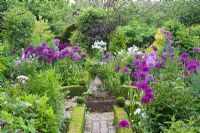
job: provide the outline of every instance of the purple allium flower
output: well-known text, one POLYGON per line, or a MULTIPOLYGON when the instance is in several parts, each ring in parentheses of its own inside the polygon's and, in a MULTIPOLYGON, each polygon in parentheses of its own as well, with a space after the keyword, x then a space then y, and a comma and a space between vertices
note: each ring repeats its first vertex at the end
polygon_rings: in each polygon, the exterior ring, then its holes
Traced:
POLYGON ((150 70, 151 69, 147 66, 142 66, 142 72, 149 72, 150 70))
POLYGON ((85 59, 86 57, 87 59, 87 55, 86 54, 82 54, 81 57, 85 59))
POLYGON ((116 66, 115 69, 117 70, 119 70, 123 67, 119 66, 116 66))
POLYGON ((48 63, 51 63, 52 61, 52 59, 48 57, 44 60, 48 63))
POLYGON ((135 71, 136 72, 133 72, 131 76, 133 77, 131 78, 138 78, 139 77, 139 73, 135 71))
POLYGON ((155 60, 157 59, 157 55, 153 52, 150 52, 149 55, 151 57, 155 60))
POLYGON ((137 60, 140 58, 140 54, 134 54, 134 59, 137 60))
POLYGON ((189 70, 190 72, 194 72, 198 70, 200 66, 200 65, 199 61, 191 59, 192 60, 187 61, 185 64, 185 65, 188 71, 189 70))
POLYGON ((119 121, 121 122, 118 123, 118 127, 121 128, 130 128, 130 125, 128 121, 129 120, 123 119, 119 121))
POLYGON ((174 47, 173 46, 169 46, 169 50, 172 51, 174 50, 174 47))
POLYGON ((39 46, 35 49, 38 51, 43 51, 44 48, 41 46, 39 46))
POLYGON ((168 59, 167 58, 167 52, 166 52, 162 53, 161 59, 162 58, 164 60, 168 59))
POLYGON ((151 48, 154 50, 152 51, 157 51, 159 49, 155 46, 153 44, 151 48))
POLYGON ((199 53, 200 51, 200 47, 196 47, 194 48, 193 49, 194 54, 195 53, 199 53))
POLYGON ((47 43, 43 42, 45 43, 42 43, 42 46, 43 48, 47 46, 47 43))
POLYGON ((160 62, 156 62, 156 63, 155 67, 158 68, 160 68, 164 66, 164 62, 162 61, 160 62))
POLYGON ((73 46, 72 49, 74 52, 78 52, 80 49, 80 47, 78 46, 73 46))
POLYGON ((189 56, 189 54, 185 52, 183 52, 181 56, 181 59, 184 60, 188 58, 189 56))
POLYGON ((149 88, 148 83, 147 81, 143 80, 138 83, 138 87, 140 90, 144 90, 149 88))
POLYGON ((130 68, 131 66, 129 62, 127 65, 126 63, 126 67, 130 68))
POLYGON ((129 68, 123 68, 123 72, 126 73, 130 72, 129 71, 129 68))
POLYGON ((151 74, 147 74, 145 79, 146 81, 153 80, 154 80, 153 76, 151 74))
POLYGON ((170 56, 173 60, 175 56, 175 53, 171 53, 170 56))
POLYGON ((39 54, 41 55, 38 55, 38 59, 44 59, 45 56, 43 54, 39 54))
POLYGON ((8 125, 8 122, 0 122, 0 126, 4 126, 3 127, 8 125))
POLYGON ((149 57, 146 61, 146 65, 150 67, 154 67, 155 65, 155 60, 154 59, 150 57, 150 59, 149 57))
POLYGON ((182 75, 186 77, 189 75, 189 71, 187 70, 183 71, 182 70, 182 75))
POLYGON ((54 39, 54 43, 58 48, 60 41, 59 39, 54 39))
POLYGON ((75 54, 72 56, 72 60, 74 61, 78 61, 80 58, 80 56, 75 54))
POLYGON ((137 86, 137 83, 135 82, 131 82, 131 86, 137 86))
POLYGON ((134 65, 135 67, 139 67, 140 63, 139 61, 134 61, 134 65))
POLYGON ((146 104, 150 103, 151 100, 150 97, 149 97, 146 95, 142 97, 141 102, 142 104, 146 104))

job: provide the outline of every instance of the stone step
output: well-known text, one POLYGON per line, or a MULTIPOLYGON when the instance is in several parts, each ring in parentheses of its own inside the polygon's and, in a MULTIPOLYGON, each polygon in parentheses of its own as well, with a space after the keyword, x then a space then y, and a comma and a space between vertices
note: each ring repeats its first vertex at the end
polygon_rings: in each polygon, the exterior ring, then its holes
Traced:
POLYGON ((112 110, 114 105, 115 105, 116 101, 114 100, 102 100, 104 101, 101 100, 99 101, 86 101, 86 107, 91 111, 104 112, 112 110))

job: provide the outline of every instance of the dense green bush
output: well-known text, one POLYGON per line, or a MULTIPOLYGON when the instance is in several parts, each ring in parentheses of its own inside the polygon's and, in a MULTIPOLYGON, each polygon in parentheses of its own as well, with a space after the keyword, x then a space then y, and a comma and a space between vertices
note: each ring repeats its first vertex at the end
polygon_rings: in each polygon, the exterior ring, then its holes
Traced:
POLYGON ((42 96, 27 94, 23 96, 16 97, 16 100, 8 101, 10 99, 6 99, 7 102, 4 102, 1 106, 0 116, 1 115, 0 121, 3 122, 7 122, 8 124, 0 129, 1 132, 20 132, 18 131, 27 132, 36 132, 53 133, 58 132, 58 126, 57 119, 52 108, 47 103, 48 99, 46 96, 42 96))
POLYGON ((63 92, 67 92, 68 90, 69 94, 68 95, 72 97, 73 96, 80 96, 84 93, 82 92, 86 92, 87 91, 87 87, 85 86, 76 85, 72 85, 70 86, 65 86, 61 87, 61 89, 63 92))
POLYGON ((144 47, 149 45, 153 42, 148 42, 147 40, 151 39, 152 34, 153 32, 152 28, 147 26, 147 24, 143 22, 136 19, 134 19, 127 25, 123 26, 119 26, 116 30, 114 34, 111 39, 110 45, 110 49, 113 50, 117 49, 116 50, 116 51, 119 50, 135 45, 139 47, 144 47), (146 42, 148 43, 145 43, 146 42))
POLYGON ((62 106, 63 102, 63 94, 61 94, 59 90, 60 84, 60 77, 55 72, 55 70, 50 69, 50 70, 39 72, 40 73, 33 75, 35 76, 31 76, 28 85, 28 92, 33 94, 37 94, 41 96, 46 94, 49 99, 47 103, 52 106, 53 109, 55 113, 59 115, 62 114, 62 110, 63 110, 62 106))
POLYGON ((35 26, 35 19, 34 15, 25 8, 23 7, 16 7, 14 8, 13 8, 8 12, 4 18, 4 39, 7 40, 12 48, 17 48, 24 47, 28 46, 31 38, 31 36, 35 26))
POLYGON ((34 30, 33 31, 31 39, 31 44, 36 45, 38 45, 44 42, 46 42, 48 44, 52 44, 53 42, 52 43, 53 37, 53 35, 50 29, 48 22, 40 19, 41 20, 36 21, 34 30))
POLYGON ((116 104, 121 107, 124 107, 125 105, 125 98, 123 97, 118 97, 116 100, 116 104))
POLYGON ((85 98, 83 97, 79 97, 81 96, 77 97, 77 103, 81 105, 82 104, 85 102, 85 98))

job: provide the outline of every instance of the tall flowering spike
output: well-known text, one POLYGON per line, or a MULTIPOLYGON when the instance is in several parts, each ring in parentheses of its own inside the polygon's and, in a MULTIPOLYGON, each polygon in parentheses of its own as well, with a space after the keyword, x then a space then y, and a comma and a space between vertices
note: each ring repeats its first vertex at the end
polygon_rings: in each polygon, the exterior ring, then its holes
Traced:
POLYGON ((130 125, 128 121, 129 120, 123 119, 119 121, 121 122, 118 123, 118 127, 121 128, 130 128, 130 125))

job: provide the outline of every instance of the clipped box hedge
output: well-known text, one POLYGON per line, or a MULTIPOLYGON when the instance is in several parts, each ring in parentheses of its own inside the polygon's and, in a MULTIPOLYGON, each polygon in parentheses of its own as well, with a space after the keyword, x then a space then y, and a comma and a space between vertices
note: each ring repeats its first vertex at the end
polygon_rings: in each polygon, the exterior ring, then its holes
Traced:
POLYGON ((76 85, 73 85, 69 86, 62 86, 61 89, 62 92, 66 92, 69 91, 69 96, 73 97, 74 96, 81 96, 83 92, 86 92, 87 91, 87 87, 86 86, 76 85))
POLYGON ((73 107, 73 111, 69 126, 69 130, 68 133, 83 133, 84 129, 85 115, 85 106, 78 105, 73 107))
POLYGON ((133 133, 131 127, 129 128, 118 128, 118 124, 120 121, 120 120, 124 119, 128 120, 126 111, 122 108, 117 106, 115 106, 114 109, 114 120, 117 131, 117 133, 133 133))

